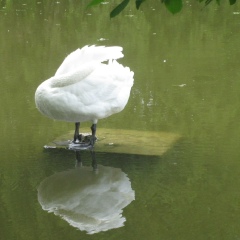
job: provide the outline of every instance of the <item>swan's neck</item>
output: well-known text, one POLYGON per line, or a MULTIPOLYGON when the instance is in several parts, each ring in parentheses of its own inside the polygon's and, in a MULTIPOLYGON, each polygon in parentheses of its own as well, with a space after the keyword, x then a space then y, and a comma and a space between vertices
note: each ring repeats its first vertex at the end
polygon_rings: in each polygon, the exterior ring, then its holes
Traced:
POLYGON ((76 83, 84 79, 94 71, 101 63, 97 63, 93 62, 92 63, 84 64, 83 66, 79 67, 77 71, 74 71, 66 74, 58 75, 56 77, 56 75, 49 79, 50 87, 52 88, 56 88, 68 86, 76 83))

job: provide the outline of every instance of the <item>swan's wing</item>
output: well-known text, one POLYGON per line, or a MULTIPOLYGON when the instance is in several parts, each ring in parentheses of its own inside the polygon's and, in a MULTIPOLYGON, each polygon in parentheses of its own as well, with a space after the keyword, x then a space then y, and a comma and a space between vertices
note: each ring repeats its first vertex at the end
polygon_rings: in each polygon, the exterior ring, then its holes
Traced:
POLYGON ((56 76, 69 73, 73 71, 76 71, 81 65, 92 62, 92 61, 97 62, 101 62, 106 61, 111 59, 115 59, 122 58, 123 56, 122 51, 122 47, 115 46, 109 47, 100 46, 96 46, 92 45, 94 46, 86 46, 81 49, 78 49, 67 56, 56 72, 55 75, 56 76))
POLYGON ((73 95, 78 96, 84 110, 84 111, 88 112, 90 116, 93 116, 93 119, 99 119, 104 118, 114 113, 121 111, 125 106, 128 100, 131 88, 133 84, 133 77, 134 73, 127 67, 125 67, 115 61, 111 62, 113 63, 107 64, 103 64, 98 68, 90 75, 86 77, 85 81, 80 81, 76 84, 74 88, 68 88, 68 91, 72 93, 73 95))

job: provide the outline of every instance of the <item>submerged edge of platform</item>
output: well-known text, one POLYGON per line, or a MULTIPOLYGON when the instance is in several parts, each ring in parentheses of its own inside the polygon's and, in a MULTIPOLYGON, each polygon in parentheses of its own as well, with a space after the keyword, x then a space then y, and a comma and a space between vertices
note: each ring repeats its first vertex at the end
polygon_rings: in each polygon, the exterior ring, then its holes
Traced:
MULTIPOLYGON (((97 152, 123 153, 128 154, 153 155, 161 156, 167 151, 182 137, 178 134, 165 132, 143 131, 133 130, 117 129, 113 129, 99 128, 97 131, 97 140, 93 149, 97 152)), ((45 144, 45 148, 69 148, 69 144, 71 144, 72 134, 74 133, 70 132, 59 137, 52 142, 46 145, 45 144)), ((85 134, 90 134, 88 129, 84 128, 80 131, 85 134)), ((84 150, 89 148, 87 147, 84 149, 75 149, 73 148, 69 150, 84 150)))

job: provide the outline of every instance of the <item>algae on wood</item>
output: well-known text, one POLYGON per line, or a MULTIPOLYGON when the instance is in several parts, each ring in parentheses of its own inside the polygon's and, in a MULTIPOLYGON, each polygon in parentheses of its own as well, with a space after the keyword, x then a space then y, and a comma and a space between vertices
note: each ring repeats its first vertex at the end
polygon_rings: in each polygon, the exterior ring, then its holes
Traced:
MULTIPOLYGON (((162 155, 169 149, 173 146, 173 144, 181 137, 177 134, 164 132, 145 131, 129 130, 117 129, 113 129, 99 128, 97 131, 97 140, 93 149, 97 152, 101 152, 122 153, 129 154, 152 155, 162 155)), ((71 142, 73 133, 71 132, 56 139, 45 147, 49 148, 67 148, 71 142)), ((89 129, 81 129, 81 133, 87 132, 87 134, 90 134, 89 129)))

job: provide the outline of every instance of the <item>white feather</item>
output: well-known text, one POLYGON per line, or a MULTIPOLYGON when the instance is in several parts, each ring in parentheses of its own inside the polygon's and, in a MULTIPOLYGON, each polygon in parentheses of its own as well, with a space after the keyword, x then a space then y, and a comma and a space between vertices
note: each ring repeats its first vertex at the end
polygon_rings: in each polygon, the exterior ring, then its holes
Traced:
POLYGON ((67 56, 56 72, 54 76, 59 76, 59 75, 68 73, 69 72, 74 71, 80 67, 80 66, 85 64, 87 63, 91 63, 92 61, 97 62, 102 62, 111 59, 118 59, 123 57, 122 51, 122 47, 115 47, 96 46, 92 45, 94 46, 86 46, 81 49, 78 49, 73 52, 67 56))
POLYGON ((36 106, 41 113, 53 119, 74 122, 91 121, 96 124, 98 120, 107 117, 124 109, 128 101, 131 88, 133 84, 133 73, 128 67, 124 67, 115 60, 123 56, 121 47, 86 46, 81 49, 78 49, 67 56, 53 77, 43 82, 36 90, 35 97, 36 106), (108 63, 102 63, 108 60, 108 63))

